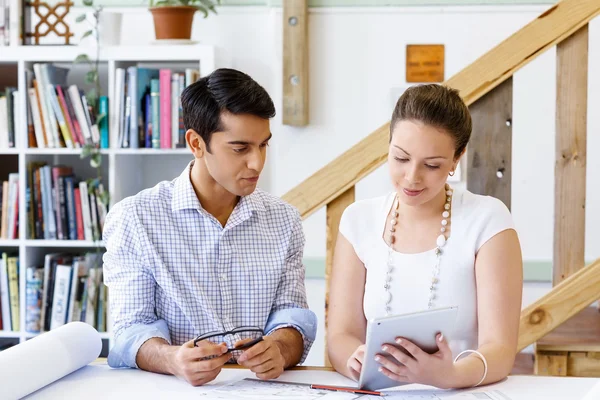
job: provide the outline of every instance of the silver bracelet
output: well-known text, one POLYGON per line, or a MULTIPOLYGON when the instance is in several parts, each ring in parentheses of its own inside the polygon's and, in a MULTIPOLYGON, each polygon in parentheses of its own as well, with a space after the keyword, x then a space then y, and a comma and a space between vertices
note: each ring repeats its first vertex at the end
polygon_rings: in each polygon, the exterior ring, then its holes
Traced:
POLYGON ((455 363, 457 362, 460 357, 464 354, 469 353, 473 353, 479 357, 482 361, 484 365, 484 372, 483 376, 479 382, 472 387, 476 387, 478 386, 486 379, 488 368, 487 362, 485 358, 479 351, 475 350, 465 350, 460 353, 455 357, 454 362, 455 363))

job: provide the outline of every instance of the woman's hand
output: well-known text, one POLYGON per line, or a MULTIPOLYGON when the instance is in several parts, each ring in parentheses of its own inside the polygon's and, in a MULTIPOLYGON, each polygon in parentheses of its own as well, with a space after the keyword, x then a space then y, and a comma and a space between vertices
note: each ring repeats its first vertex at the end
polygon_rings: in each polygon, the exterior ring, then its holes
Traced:
POLYGON ((358 380, 360 376, 364 359, 365 346, 364 344, 357 347, 357 348, 347 361, 346 365, 351 375, 354 380, 358 380))
POLYGON ((431 354, 426 353, 413 343, 403 338, 397 338, 395 344, 383 344, 382 351, 390 355, 400 363, 401 365, 389 360, 381 353, 376 355, 375 360, 382 365, 379 369, 383 374, 392 379, 400 382, 424 384, 446 389, 451 388, 456 372, 452 358, 452 353, 446 340, 441 333, 437 336, 438 352, 431 354), (412 357, 399 350, 398 347, 404 348, 412 357))

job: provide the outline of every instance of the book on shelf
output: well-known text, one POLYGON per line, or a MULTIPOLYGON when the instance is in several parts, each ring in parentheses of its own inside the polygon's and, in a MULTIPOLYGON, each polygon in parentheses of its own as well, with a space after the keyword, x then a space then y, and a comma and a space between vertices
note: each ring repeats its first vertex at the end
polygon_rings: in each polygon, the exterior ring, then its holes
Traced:
POLYGON ((0 94, 0 149, 16 148, 16 135, 18 123, 18 99, 19 93, 16 87, 8 86, 0 94))
POLYGON ((176 71, 166 68, 150 68, 133 66, 126 68, 117 68, 115 75, 115 97, 112 103, 112 129, 118 133, 118 148, 147 148, 162 149, 185 148, 186 146, 180 97, 183 89, 200 78, 200 73, 198 69, 187 68, 182 71, 176 71))
POLYGON ((44 269, 37 266, 29 266, 26 270, 26 275, 25 324, 25 332, 35 333, 40 332, 41 328, 40 322, 42 299, 42 287, 44 275, 44 269))
POLYGON ((2 201, 0 212, 0 238, 9 240, 14 239, 18 239, 19 219, 19 173, 9 173, 8 180, 1 182, 0 197, 2 201))
MULTIPOLYGON (((86 145, 91 145, 104 148, 108 148, 108 131, 105 140, 101 141, 100 133, 94 109, 88 104, 84 92, 76 85, 68 85, 68 76, 70 69, 47 63, 35 63, 32 70, 26 70, 27 101, 27 117, 28 148, 80 148, 86 145)), ((107 102, 107 97, 102 101, 107 102)))
MULTIPOLYGON (((108 296, 107 287, 103 284, 102 269, 102 252, 89 252, 84 254, 52 253, 44 255, 44 265, 30 265, 25 270, 25 317, 23 330, 28 333, 38 333, 51 330, 70 322, 79 321, 88 323, 99 331, 106 331, 107 327, 108 296)), ((0 330, 20 332, 19 257, 5 252, 0 255, 0 330)))
POLYGON ((65 165, 59 165, 51 166, 44 162, 29 162, 27 166, 26 208, 27 216, 27 239, 85 240, 92 241, 100 237, 108 209, 100 200, 105 191, 102 183, 88 185, 87 181, 80 179, 73 174, 73 168, 65 165))
POLYGON ((100 331, 106 331, 107 289, 102 280, 102 253, 92 252, 83 255, 64 253, 53 253, 44 255, 44 266, 28 266, 26 286, 31 289, 26 298, 27 303, 25 319, 26 323, 25 330, 30 333, 38 333, 51 330, 73 321, 80 321, 88 323, 100 331))
POLYGON ((0 329, 7 331, 20 331, 19 287, 19 257, 5 252, 0 255, 0 329))

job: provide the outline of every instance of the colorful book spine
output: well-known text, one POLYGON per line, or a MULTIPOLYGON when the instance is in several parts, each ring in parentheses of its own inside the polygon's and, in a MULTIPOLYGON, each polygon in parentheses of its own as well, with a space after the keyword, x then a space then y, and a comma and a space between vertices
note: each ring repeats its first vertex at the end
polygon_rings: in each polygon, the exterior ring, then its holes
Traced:
POLYGON ((56 220, 54 210, 52 192, 53 194, 52 181, 52 171, 50 166, 46 166, 42 168, 42 177, 43 181, 42 192, 43 196, 46 196, 46 201, 44 205, 44 219, 45 229, 45 239, 57 239, 57 223, 61 222, 56 220))
POLYGON ((6 100, 7 102, 7 110, 8 132, 7 130, 8 138, 8 143, 9 141, 8 147, 13 148, 15 147, 15 109, 16 103, 15 105, 13 97, 13 93, 17 89, 13 87, 9 87, 5 89, 6 100))
MULTIPOLYGON (((37 108, 38 108, 42 134, 44 146, 45 148, 52 147, 52 141, 48 138, 48 134, 45 123, 43 117, 42 106, 42 102, 46 103, 41 97, 38 84, 38 80, 34 78, 33 83, 33 88, 35 92, 35 96, 37 104, 37 108)), ((38 139, 38 147, 40 142, 38 139)))
POLYGON ((144 130, 145 144, 145 148, 152 148, 152 98, 149 92, 144 95, 144 130))
POLYGON ((124 127, 123 129, 124 133, 123 135, 124 139, 123 147, 127 148, 131 147, 130 127, 131 119, 131 96, 127 95, 125 101, 124 127))
POLYGON ((122 147, 123 143, 122 118, 124 114, 125 98, 124 88, 125 82, 125 68, 117 68, 115 71, 115 89, 114 96, 111 102, 113 109, 111 116, 111 130, 117 138, 117 142, 116 147, 122 147))
POLYGON ((179 73, 172 74, 171 87, 171 130, 172 144, 173 148, 178 147, 179 141, 179 73))
MULTIPOLYGON (((34 124, 32 107, 29 101, 27 101, 29 96, 29 91, 25 94, 26 102, 25 100, 26 106, 26 118, 28 137, 28 147, 33 148, 38 148, 37 141, 37 137, 36 137, 34 124)), ((20 104, 17 101, 16 104, 20 104)))
POLYGON ((161 69, 159 78, 160 88, 160 148, 169 149, 172 147, 172 143, 171 128, 172 128, 171 115, 172 108, 171 103, 171 69, 161 69))
POLYGON ((25 322, 25 330, 30 333, 39 333, 41 330, 41 316, 42 294, 42 286, 44 269, 33 266, 29 266, 26 271, 26 299, 25 322))
POLYGON ((139 148, 139 133, 138 131, 139 127, 138 123, 139 101, 140 101, 137 97, 138 90, 137 89, 138 80, 137 75, 137 67, 129 67, 127 70, 127 94, 130 99, 129 130, 125 133, 129 135, 130 148, 139 148))
POLYGON ((62 138, 67 148, 74 148, 71 135, 69 130, 57 97, 55 87, 52 85, 47 85, 47 93, 52 109, 54 112, 54 116, 59 126, 62 133, 62 138))
POLYGON ((146 116, 151 114, 151 106, 147 107, 147 96, 149 97, 151 82, 152 79, 159 79, 159 69, 139 67, 137 67, 137 82, 136 86, 137 92, 135 95, 138 106, 138 120, 141 119, 142 129, 140 129, 141 134, 143 137, 140 141, 140 147, 152 148, 151 134, 149 137, 148 134, 147 127, 151 124, 151 120, 146 116))
POLYGON ((72 175, 64 177, 65 192, 67 213, 68 231, 68 240, 77 240, 77 226, 75 206, 74 191, 74 180, 72 175))
POLYGON ((74 147, 77 147, 76 144, 80 144, 77 135, 73 121, 69 112, 67 104, 64 95, 64 93, 61 86, 57 85, 56 90, 57 95, 59 104, 63 114, 68 129, 70 133, 70 137, 74 147))
POLYGON ((99 99, 99 113, 103 115, 103 118, 99 121, 100 139, 100 147, 105 149, 109 147, 109 128, 108 124, 109 118, 109 102, 107 96, 101 96, 99 99))
POLYGON ((158 79, 152 79, 151 82, 150 94, 151 96, 151 105, 152 115, 151 119, 152 123, 152 148, 157 149, 161 147, 161 137, 160 114, 160 85, 158 79))
POLYGON ((41 166, 34 170, 34 202, 35 206, 33 212, 36 213, 35 224, 35 239, 44 239, 44 221, 43 206, 41 186, 41 166))
POLYGON ((84 234, 85 240, 92 241, 93 239, 90 204, 88 190, 87 182, 82 180, 79 184, 80 194, 80 198, 82 206, 83 223, 84 229, 84 234))
POLYGON ((42 71, 43 64, 35 63, 33 66, 34 72, 36 79, 34 82, 34 88, 36 89, 38 98, 44 131, 47 147, 52 148, 58 147, 57 143, 55 143, 55 138, 53 134, 52 124, 57 122, 50 117, 53 115, 52 110, 47 99, 46 90, 43 89, 46 87, 45 75, 42 71))
POLYGON ((11 315, 11 322, 13 331, 19 331, 20 329, 19 285, 19 278, 18 257, 8 257, 7 262, 8 279, 9 287, 9 292, 11 315))
POLYGON ((74 136, 73 138, 75 142, 79 143, 80 146, 84 146, 86 143, 81 126, 77 117, 75 109, 72 100, 71 96, 65 87, 64 91, 61 86, 61 90, 63 93, 63 95, 69 116, 72 122, 73 127, 74 131, 73 132, 74 136))
POLYGON ((29 103, 32 115, 33 122, 34 128, 34 132, 36 136, 36 144, 38 148, 45 148, 46 144, 44 139, 43 126, 41 120, 41 116, 39 108, 39 102, 37 98, 36 90, 37 89, 33 88, 28 89, 29 103))
POLYGON ((35 214, 33 211, 35 207, 34 196, 34 164, 30 162, 27 165, 27 182, 26 189, 27 219, 27 228, 26 237, 29 239, 35 239, 35 214))
POLYGON ((178 127, 179 139, 176 147, 182 148, 186 148, 186 141, 185 134, 186 132, 184 123, 182 107, 181 98, 181 94, 185 88, 185 78, 184 74, 180 74, 179 79, 179 95, 177 100, 178 104, 179 111, 178 116, 178 127))
POLYGON ((57 328, 65 324, 67 321, 69 294, 71 285, 72 265, 58 265, 56 269, 54 287, 52 301, 52 311, 50 323, 50 330, 57 328))
POLYGON ((83 217, 81 198, 80 189, 81 188, 77 187, 74 190, 74 196, 76 216, 77 236, 77 240, 85 240, 83 217))
POLYGON ((7 253, 2 253, 2 260, 0 260, 0 297, 1 309, 3 324, 3 329, 6 331, 12 331, 10 297, 9 291, 8 266, 8 257, 7 253))

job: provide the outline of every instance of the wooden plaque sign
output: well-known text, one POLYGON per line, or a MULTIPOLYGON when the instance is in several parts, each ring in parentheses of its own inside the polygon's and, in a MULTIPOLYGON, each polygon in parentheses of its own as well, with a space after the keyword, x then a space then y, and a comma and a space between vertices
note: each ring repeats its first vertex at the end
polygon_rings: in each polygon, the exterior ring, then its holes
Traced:
POLYGON ((414 83, 417 82, 444 82, 444 45, 407 45, 406 52, 406 82, 414 83))

